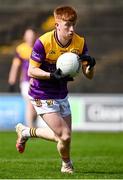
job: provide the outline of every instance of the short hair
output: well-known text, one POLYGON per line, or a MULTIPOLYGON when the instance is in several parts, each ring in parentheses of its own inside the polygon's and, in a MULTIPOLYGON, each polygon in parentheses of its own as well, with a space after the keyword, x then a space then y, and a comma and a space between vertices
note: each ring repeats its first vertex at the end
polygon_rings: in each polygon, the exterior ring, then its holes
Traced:
POLYGON ((27 30, 31 30, 35 33, 37 33, 37 28, 35 26, 31 25, 30 25, 25 28, 25 32, 27 30))
POLYGON ((54 11, 54 17, 56 22, 59 20, 69 21, 73 21, 73 22, 77 20, 77 14, 74 8, 69 6, 61 6, 57 7, 54 11))

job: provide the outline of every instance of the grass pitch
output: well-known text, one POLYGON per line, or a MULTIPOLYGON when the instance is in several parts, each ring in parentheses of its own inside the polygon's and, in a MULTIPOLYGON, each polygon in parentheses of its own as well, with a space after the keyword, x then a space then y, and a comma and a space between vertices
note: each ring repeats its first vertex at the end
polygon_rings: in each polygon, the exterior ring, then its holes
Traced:
POLYGON ((23 154, 19 154, 16 150, 15 146, 16 136, 16 132, 0 132, 0 179, 60 179, 123 179, 123 133, 116 133, 82 132, 84 133, 78 132, 74 132, 72 136, 72 143, 71 145, 72 149, 71 153, 73 162, 74 162, 75 172, 73 175, 63 174, 60 173, 60 169, 61 163, 59 156, 56 149, 56 144, 51 142, 40 139, 33 139, 28 141, 25 152, 23 154))

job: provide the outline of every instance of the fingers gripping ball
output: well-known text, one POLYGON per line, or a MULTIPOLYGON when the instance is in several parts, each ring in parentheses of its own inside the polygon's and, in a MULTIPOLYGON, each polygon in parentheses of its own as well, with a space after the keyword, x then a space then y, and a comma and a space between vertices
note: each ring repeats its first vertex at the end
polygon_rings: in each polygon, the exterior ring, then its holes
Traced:
POLYGON ((69 77, 75 77, 79 72, 81 65, 79 56, 76 54, 71 52, 67 52, 65 53, 60 56, 59 57, 57 60, 56 67, 57 69, 61 69, 62 72, 64 76, 69 75, 71 76, 69 77))
POLYGON ((88 69, 88 71, 92 69, 93 69, 96 64, 96 62, 95 58, 88 55, 80 55, 80 59, 83 61, 81 62, 85 65, 88 61, 88 66, 90 66, 86 69, 88 69), (85 61, 85 62, 84 63, 84 61, 85 61))
POLYGON ((88 61, 82 61, 82 70, 84 74, 87 74, 89 71, 89 66, 90 68, 88 61))

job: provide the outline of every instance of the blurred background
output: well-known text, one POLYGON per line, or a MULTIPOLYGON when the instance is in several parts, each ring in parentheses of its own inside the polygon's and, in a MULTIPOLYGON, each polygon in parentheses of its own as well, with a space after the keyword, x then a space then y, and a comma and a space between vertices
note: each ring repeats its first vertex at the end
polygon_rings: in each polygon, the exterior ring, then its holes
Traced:
MULTIPOLYGON (((78 94, 89 94, 102 95, 100 94, 106 95, 106 99, 112 94, 118 98, 117 100, 115 97, 115 103, 122 99, 121 95, 123 91, 123 75, 122 71, 123 63, 123 1, 121 0, 58 0, 4 0, 0 0, 0 93, 8 93, 8 75, 13 57, 15 52, 15 48, 22 40, 22 35, 25 29, 30 25, 35 27, 40 35, 46 31, 48 31, 52 29, 54 25, 53 23, 52 14, 54 8, 59 5, 69 5, 73 6, 77 10, 79 19, 78 20, 77 29, 76 29, 79 34, 85 37, 88 47, 90 55, 95 57, 97 63, 95 76, 92 81, 88 80, 81 74, 76 78, 76 81, 69 83, 69 88, 70 92, 74 95, 78 94)), ((17 83, 16 88, 16 92, 19 93, 19 88, 17 83)), ((122 123, 123 119, 121 116, 118 120, 122 123)), ((116 106, 122 108, 122 104, 116 106)))
POLYGON ((77 78, 76 82, 70 84, 70 91, 76 93, 116 93, 123 93, 123 87, 122 83, 123 77, 122 78, 123 57, 123 1, 121 0, 61 0, 35 0, 0 0, 0 85, 0 92, 7 92, 7 84, 8 74, 10 67, 11 62, 15 51, 15 46, 21 41, 22 35, 24 31, 27 26, 32 25, 36 27, 39 34, 41 34, 50 29, 53 25, 52 20, 52 12, 54 8, 58 5, 68 4, 74 6, 78 12, 79 17, 77 27, 77 32, 85 37, 87 42, 90 54, 95 57, 97 62, 95 78, 91 81, 87 80, 82 76, 77 78))
MULTIPOLYGON (((0 179, 27 179, 35 178, 34 179, 63 179, 67 178, 78 179, 123 179, 123 93, 123 9, 123 0, 0 0, 0 179), (19 87, 19 77, 15 88, 15 92, 10 94, 9 90, 8 79, 10 69, 15 52, 16 46, 22 42, 23 33, 28 26, 34 26, 39 35, 54 28, 53 13, 53 9, 59 5, 70 5, 76 8, 79 17, 76 31, 86 39, 90 55, 96 58, 96 71, 93 80, 88 80, 80 73, 74 82, 69 82, 69 99, 72 112, 72 127, 75 132, 72 133, 72 158, 75 165, 75 174, 73 174, 69 177, 59 173, 59 158, 56 154, 55 146, 41 140, 34 141, 34 140, 28 142, 28 145, 25 153, 20 156, 16 151, 15 146, 16 138, 15 127, 18 122, 26 124, 25 115, 25 102, 21 95, 19 87)), ((42 127, 46 125, 37 117, 37 124, 42 127)))

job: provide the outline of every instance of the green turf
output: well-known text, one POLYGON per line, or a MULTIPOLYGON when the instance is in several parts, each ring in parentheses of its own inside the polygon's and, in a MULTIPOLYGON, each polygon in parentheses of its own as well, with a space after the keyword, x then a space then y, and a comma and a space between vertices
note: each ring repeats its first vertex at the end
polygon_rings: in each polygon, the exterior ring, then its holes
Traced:
POLYGON ((61 163, 58 154, 56 150, 56 144, 46 141, 39 139, 33 139, 27 142, 26 150, 24 154, 20 154, 16 151, 15 147, 16 135, 14 132, 0 132, 0 179, 27 179, 25 178, 32 179, 64 179, 123 179, 123 133, 75 133, 74 131, 72 138, 72 152, 71 152, 74 165, 75 169, 75 173, 72 175, 60 174, 60 165, 61 163))

